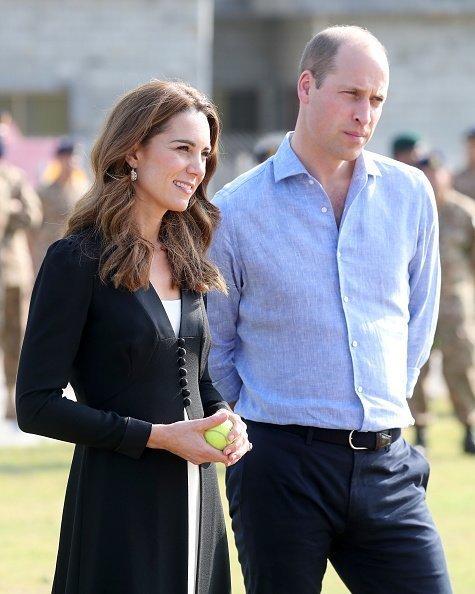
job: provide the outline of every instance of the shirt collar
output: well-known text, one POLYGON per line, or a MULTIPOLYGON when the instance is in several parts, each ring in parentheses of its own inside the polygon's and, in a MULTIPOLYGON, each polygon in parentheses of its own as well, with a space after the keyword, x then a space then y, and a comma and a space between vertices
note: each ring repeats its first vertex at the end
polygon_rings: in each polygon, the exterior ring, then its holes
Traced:
MULTIPOLYGON (((293 132, 288 132, 278 149, 273 158, 275 182, 278 182, 286 178, 301 175, 310 175, 293 150, 290 143, 293 132)), ((377 176, 381 176, 381 172, 374 158, 373 153, 363 150, 356 161, 354 175, 360 177, 377 176)))
POLYGON ((304 175, 308 176, 309 174, 291 147, 290 141, 294 132, 288 132, 278 149, 273 158, 274 166, 274 173, 275 181, 278 182, 286 178, 299 175, 304 175))

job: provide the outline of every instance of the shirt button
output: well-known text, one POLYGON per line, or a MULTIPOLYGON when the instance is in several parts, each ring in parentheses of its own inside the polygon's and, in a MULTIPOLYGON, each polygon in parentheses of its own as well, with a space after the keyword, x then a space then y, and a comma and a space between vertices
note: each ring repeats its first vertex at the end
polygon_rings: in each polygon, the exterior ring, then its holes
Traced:
POLYGON ((177 342, 179 346, 184 346, 185 344, 185 339, 183 338, 179 338, 177 342))
POLYGON ((348 296, 344 296, 343 299, 343 300, 346 304, 349 300, 348 296))
POLYGON ((185 397, 183 401, 184 406, 187 407, 191 405, 191 399, 189 397, 185 397))
POLYGON ((309 179, 309 184, 312 185, 316 182, 312 179, 309 179))
POLYGON ((341 256, 341 251, 337 251, 337 257, 340 258, 341 256))
POLYGON ((324 207, 321 208, 321 212, 324 213, 326 213, 328 210, 328 208, 324 206, 324 207))
POLYGON ((351 343, 353 347, 357 347, 358 346, 358 342, 355 340, 353 340, 352 343, 351 343))
POLYGON ((357 389, 357 390, 360 394, 363 390, 363 387, 362 386, 358 386, 357 389))

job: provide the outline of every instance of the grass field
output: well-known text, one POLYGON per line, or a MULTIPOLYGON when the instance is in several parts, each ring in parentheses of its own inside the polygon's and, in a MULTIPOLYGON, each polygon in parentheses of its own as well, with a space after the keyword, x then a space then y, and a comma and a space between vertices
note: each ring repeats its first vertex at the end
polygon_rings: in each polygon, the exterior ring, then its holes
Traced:
MULTIPOLYGON (((52 575, 54 567, 62 504, 72 448, 67 444, 14 448, 0 448, 0 594, 46 594, 50 592, 52 575)), ((447 403, 443 400, 435 402, 437 417, 429 433, 432 472, 429 484, 428 499, 445 546, 455 594, 473 594, 475 590, 475 564, 473 560, 475 545, 475 457, 461 454, 461 429, 449 412, 447 403)), ((330 568, 324 582, 323 594, 347 594, 347 590, 330 568)), ((230 541, 233 577, 233 594, 245 594, 231 536, 230 541)), ((224 474, 220 468, 221 486, 224 474)))

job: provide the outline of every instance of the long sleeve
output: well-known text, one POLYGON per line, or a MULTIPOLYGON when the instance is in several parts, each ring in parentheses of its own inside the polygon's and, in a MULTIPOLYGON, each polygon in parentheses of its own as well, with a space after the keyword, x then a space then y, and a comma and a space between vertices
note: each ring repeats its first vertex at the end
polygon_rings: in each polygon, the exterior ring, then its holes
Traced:
POLYGON ((426 203, 425 216, 422 218, 415 256, 411 262, 409 270, 409 283, 410 287, 408 343, 407 379, 407 397, 411 396, 419 374, 420 369, 427 360, 429 356, 433 341, 437 322, 441 280, 440 275, 439 240, 438 217, 432 190, 427 180, 426 186, 427 196, 422 196, 426 203))
POLYGON ((227 402, 223 400, 220 394, 213 385, 208 370, 208 364, 206 367, 200 382, 200 393, 205 417, 210 416, 221 409, 231 410, 227 402))
POLYGON ((208 296, 208 316, 211 330, 212 344, 209 360, 210 375, 216 388, 227 402, 234 403, 239 399, 242 381, 235 366, 235 351, 238 338, 237 325, 239 310, 241 283, 241 274, 238 258, 234 255, 233 243, 228 239, 229 228, 228 230, 229 220, 223 217, 223 221, 216 234, 210 252, 211 257, 225 278, 228 290, 227 296, 213 290, 208 296))
POLYGON ((81 343, 92 296, 97 263, 83 254, 77 238, 69 238, 55 243, 49 249, 37 278, 32 296, 28 322, 20 359, 17 384, 17 412, 19 425, 22 430, 47 436, 64 441, 117 451, 133 457, 139 457, 145 448, 151 429, 151 423, 121 416, 115 413, 96 409, 63 397, 63 390, 71 379, 74 362, 80 348, 85 348, 81 343))

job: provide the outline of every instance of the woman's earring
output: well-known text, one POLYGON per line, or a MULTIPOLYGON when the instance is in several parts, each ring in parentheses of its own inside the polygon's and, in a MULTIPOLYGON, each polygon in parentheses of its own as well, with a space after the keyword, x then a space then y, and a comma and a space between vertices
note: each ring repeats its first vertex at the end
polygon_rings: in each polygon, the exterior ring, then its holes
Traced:
POLYGON ((136 181, 138 176, 137 177, 137 173, 135 169, 136 168, 132 168, 130 174, 130 178, 132 182, 134 182, 136 181))

